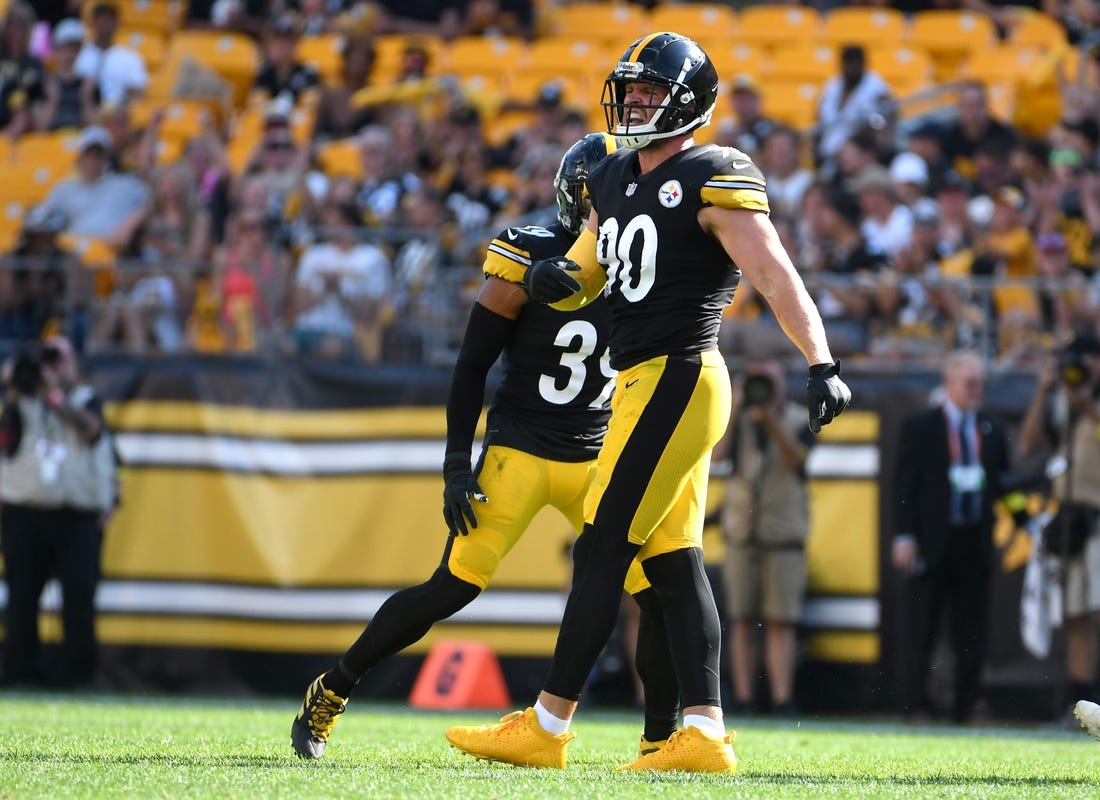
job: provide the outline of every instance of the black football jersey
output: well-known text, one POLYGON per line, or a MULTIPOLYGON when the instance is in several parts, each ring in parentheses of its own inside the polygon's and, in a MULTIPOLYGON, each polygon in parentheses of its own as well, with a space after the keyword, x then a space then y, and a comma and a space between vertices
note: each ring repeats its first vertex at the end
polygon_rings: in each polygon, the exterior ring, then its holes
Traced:
MULTIPOLYGON (((608 306, 603 297, 578 311, 564 312, 530 301, 522 309, 503 354, 504 372, 488 412, 486 443, 518 448, 544 458, 562 461, 589 461, 598 453, 610 415, 610 400, 615 374, 610 365, 608 353, 608 306)), ((565 254, 575 239, 557 223, 549 228, 534 226, 506 229, 490 243, 483 269, 486 274, 521 284, 527 269, 533 262, 565 254)))
POLYGON ((599 219, 597 257, 608 273, 607 292, 611 310, 611 348, 613 368, 620 370, 659 355, 684 355, 716 348, 722 312, 731 301, 740 273, 717 239, 704 232, 696 218, 701 208, 711 205, 769 212, 763 174, 742 151, 727 147, 702 144, 677 153, 646 175, 638 176, 638 151, 625 149, 610 154, 587 178, 588 191, 599 219))

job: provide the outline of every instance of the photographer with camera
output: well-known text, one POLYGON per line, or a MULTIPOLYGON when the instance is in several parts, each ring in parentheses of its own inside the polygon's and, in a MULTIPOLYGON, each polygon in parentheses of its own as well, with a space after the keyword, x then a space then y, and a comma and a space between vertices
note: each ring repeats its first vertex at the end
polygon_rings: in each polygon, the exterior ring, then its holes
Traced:
POLYGON ((101 403, 93 388, 80 382, 76 358, 70 342, 62 337, 52 337, 47 342, 22 348, 3 367, 4 409, 0 421, 0 535, 8 594, 6 616, 5 684, 38 685, 48 682, 71 688, 87 688, 93 684, 96 666, 95 593, 99 575, 103 525, 116 500, 114 452, 103 421, 101 403), (43 589, 50 578, 58 578, 63 596, 62 622, 63 630, 62 663, 56 676, 42 668, 37 614, 43 589))
POLYGON ((1100 619, 1100 340, 1092 331, 1078 335, 1047 363, 1039 379, 1020 431, 1020 455, 1029 456, 1045 451, 1053 453, 1046 469, 1059 510, 1044 531, 1045 547, 1062 559, 1063 596, 1066 627, 1066 688, 1070 698, 1092 697, 1098 692, 1097 623, 1100 619))
POLYGON ((802 618, 806 576, 804 544, 810 528, 804 464, 816 437, 807 429, 803 406, 787 400, 783 370, 777 361, 751 363, 740 386, 740 402, 735 405, 727 435, 718 448, 731 460, 731 469, 722 516, 726 548, 724 571, 728 613, 731 620, 730 649, 736 713, 748 713, 754 706, 758 663, 757 632, 763 631, 763 659, 768 680, 771 712, 787 717, 795 714, 794 691, 796 628, 802 618))

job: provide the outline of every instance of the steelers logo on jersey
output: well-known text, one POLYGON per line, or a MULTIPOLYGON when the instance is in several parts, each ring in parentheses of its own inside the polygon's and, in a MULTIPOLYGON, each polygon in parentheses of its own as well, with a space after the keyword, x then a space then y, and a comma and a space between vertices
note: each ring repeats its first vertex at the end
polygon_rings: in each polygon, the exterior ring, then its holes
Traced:
POLYGON ((670 180, 663 184, 658 191, 658 198, 661 204, 667 208, 673 208, 679 205, 683 198, 683 191, 680 183, 676 180, 670 180))

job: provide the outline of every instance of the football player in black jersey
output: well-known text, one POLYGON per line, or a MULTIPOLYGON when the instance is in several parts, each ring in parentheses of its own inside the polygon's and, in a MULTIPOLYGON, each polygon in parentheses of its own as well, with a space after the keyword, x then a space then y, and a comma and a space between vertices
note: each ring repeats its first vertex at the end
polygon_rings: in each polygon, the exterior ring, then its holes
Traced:
MULTIPOLYGON (((522 279, 531 263, 565 253, 584 226, 589 206, 584 191, 584 178, 616 143, 608 134, 594 132, 573 145, 563 157, 555 179, 559 209, 559 224, 506 229, 490 242, 483 268, 487 278, 473 307, 453 375, 447 407, 447 441, 444 470, 444 514, 450 533, 440 566, 427 582, 395 593, 381 607, 361 635, 334 667, 313 681, 292 727, 292 746, 302 758, 321 758, 331 729, 359 679, 382 660, 420 640, 435 623, 461 610, 488 586, 500 562, 544 506, 557 507, 577 532, 584 526, 584 498, 595 472, 595 461, 607 427, 614 376, 608 357, 608 308, 602 300, 565 313, 528 300, 522 279), (484 445, 476 472, 471 467, 471 450, 484 396, 487 373, 503 352, 505 370, 488 412, 484 445)), ((625 588, 642 606, 635 663, 646 688, 646 719, 640 751, 660 746, 676 729, 679 693, 659 602, 637 563, 626 576, 625 588)))
POLYGON ((741 270, 764 297, 810 366, 807 395, 811 428, 818 429, 847 407, 851 395, 831 357, 819 314, 770 222, 763 174, 742 151, 710 145, 694 146, 692 131, 710 122, 718 90, 718 76, 708 56, 693 40, 662 31, 633 42, 606 80, 603 101, 610 131, 621 146, 586 179, 592 206, 588 224, 565 258, 533 263, 524 280, 531 299, 574 309, 607 294, 611 313, 611 364, 618 371, 609 428, 597 461, 595 482, 585 502, 585 526, 574 550, 574 577, 549 676, 531 713, 506 717, 499 725, 450 728, 446 737, 455 746, 478 757, 524 764, 534 752, 563 754, 571 738, 568 727, 588 673, 613 629, 624 574, 637 557, 661 601, 680 686, 685 724, 665 746, 639 758, 624 769, 734 772, 737 762, 723 722, 719 696, 720 630, 718 613, 703 568, 701 537, 709 454, 727 426, 731 400, 730 376, 716 344, 721 312, 730 302, 741 270))

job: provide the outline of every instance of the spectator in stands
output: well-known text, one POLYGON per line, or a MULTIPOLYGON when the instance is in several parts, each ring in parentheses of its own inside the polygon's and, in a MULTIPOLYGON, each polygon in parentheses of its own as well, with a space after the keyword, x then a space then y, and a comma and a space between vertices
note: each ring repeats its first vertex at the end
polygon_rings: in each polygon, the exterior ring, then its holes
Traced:
POLYGON ((939 232, 942 249, 945 255, 952 255, 973 245, 974 238, 967 211, 968 203, 971 195, 969 183, 955 170, 947 170, 934 190, 934 198, 938 205, 940 216, 939 232))
POLYGON ((920 199, 925 196, 929 179, 929 174, 927 165, 921 157, 912 152, 904 151, 896 155, 890 164, 889 173, 899 200, 907 207, 911 207, 920 199))
POLYGON ((736 147, 758 162, 767 138, 778 125, 776 121, 764 116, 762 109, 761 88, 750 75, 742 73, 735 76, 732 82, 730 94, 733 110, 733 119, 724 121, 720 125, 715 137, 715 143, 736 147))
POLYGON ((358 107, 351 103, 351 97, 368 83, 375 59, 375 50, 369 39, 363 38, 354 38, 347 41, 342 52, 340 83, 334 86, 325 86, 321 89, 316 115, 313 137, 315 141, 349 138, 376 119, 375 109, 368 107, 358 107))
POLYGON ((465 4, 465 11, 462 21, 462 35, 502 35, 529 38, 533 31, 535 12, 533 0, 471 0, 465 4))
POLYGON ((36 127, 40 130, 80 129, 92 123, 99 100, 99 92, 94 78, 80 76, 75 69, 75 63, 85 37, 84 27, 78 19, 69 18, 59 22, 52 35, 53 55, 44 82, 44 100, 36 110, 36 127))
POLYGON ((285 251, 274 242, 269 218, 260 211, 251 208, 237 212, 231 219, 225 245, 214 254, 214 295, 220 304, 220 317, 227 349, 240 352, 263 350, 275 346, 286 318, 287 288, 290 262, 285 251))
POLYGON ((562 123, 567 109, 562 102, 562 88, 557 81, 549 81, 541 86, 533 104, 535 115, 531 122, 516 129, 508 138, 504 145, 494 151, 494 166, 501 166, 518 168, 530 152, 550 144, 560 147, 562 153, 565 149, 560 140, 562 123))
POLYGON ((872 123, 876 114, 881 115, 884 102, 890 99, 892 93, 888 84, 876 73, 866 69, 866 58, 864 48, 858 45, 845 45, 840 52, 840 74, 829 79, 824 85, 818 106, 817 123, 819 127, 816 152, 820 162, 830 163, 834 161, 844 141, 858 130, 872 123))
POLYGON ((554 178, 564 150, 556 144, 547 144, 528 152, 516 171, 518 182, 514 192, 501 212, 501 220, 508 226, 532 225, 549 226, 556 216, 556 193, 554 178))
POLYGON ((814 181, 813 173, 801 167, 800 139, 797 132, 787 126, 776 126, 766 134, 763 143, 763 158, 758 162, 765 176, 769 205, 773 212, 782 215, 795 215, 800 207, 803 194, 814 181))
POLYGON ((81 132, 77 145, 76 174, 59 182, 52 187, 44 202, 46 209, 63 213, 68 221, 66 232, 98 238, 117 250, 124 250, 131 245, 134 235, 148 215, 150 204, 150 192, 145 183, 135 176, 111 171, 108 166, 108 149, 111 145, 110 135, 103 127, 91 126, 81 132))
MULTIPOLYGON (((284 121, 277 120, 265 122, 265 128, 246 170, 248 183, 260 183, 264 186, 263 201, 266 205, 266 214, 273 220, 289 222, 300 216, 308 220, 312 214, 312 196, 307 187, 307 180, 311 165, 311 147, 309 142, 296 143, 289 125, 284 121)), ((258 201, 258 197, 252 197, 250 201, 258 201)))
POLYGON ((1012 182, 1021 187, 1028 202, 1036 211, 1035 225, 1039 225, 1044 193, 1049 184, 1051 171, 1049 166, 1050 146, 1045 140, 1031 137, 1020 137, 1011 153, 1009 168, 1012 182))
MULTIPOLYGON (((1037 274, 1038 255, 1033 236, 1026 223, 1028 210, 1024 195, 1016 187, 1006 186, 995 192, 993 216, 986 242, 988 250, 998 262, 997 278, 1032 280, 1037 274)), ((1037 331, 1040 323, 1038 301, 1034 288, 1028 284, 1016 284, 999 280, 993 295, 1002 351, 1023 344, 1030 334, 1037 331)))
POLYGON ((1036 237, 1036 247, 1038 251, 1038 273, 1041 279, 1038 290, 1038 301, 1043 330, 1048 334, 1048 343, 1069 341, 1076 330, 1095 329, 1100 317, 1100 310, 1090 298, 1087 278, 1072 267, 1065 237, 1059 232, 1054 231, 1040 234, 1036 237))
MULTIPOLYGON (((192 266, 208 257, 211 243, 210 234, 211 222, 209 213, 200 200, 198 182, 186 163, 179 162, 156 167, 152 177, 152 207, 150 218, 155 222, 155 234, 157 241, 156 261, 186 267, 192 266)), ((149 226, 146 230, 153 231, 154 226, 149 226)))
POLYGON ((929 121, 919 125, 908 133, 907 142, 908 151, 922 158, 927 167, 930 185, 934 186, 939 184, 948 168, 942 147, 942 139, 943 135, 938 124, 929 121))
POLYGON ((3 28, 0 34, 0 128, 6 136, 13 140, 32 128, 35 121, 32 115, 32 109, 45 98, 44 87, 45 73, 42 63, 29 52, 31 30, 36 21, 33 9, 20 0, 16 0, 8 8, 3 19, 3 28))
POLYGON ((119 23, 119 13, 113 2, 97 2, 91 13, 91 39, 85 41, 74 66, 76 73, 82 77, 96 79, 102 103, 120 104, 143 95, 149 83, 149 76, 145 62, 141 54, 130 48, 114 43, 119 23))
POLYGON ((959 91, 957 106, 957 118, 947 125, 942 132, 942 148, 947 164, 966 178, 973 180, 978 177, 978 169, 974 159, 981 144, 991 145, 1007 155, 1015 145, 1016 133, 1012 127, 995 119, 991 115, 985 86, 978 81, 965 84, 959 91))
POLYGON ((822 170, 822 177, 830 180, 832 187, 842 191, 847 189, 851 181, 868 168, 881 166, 877 141, 873 131, 868 128, 862 128, 843 142, 837 156, 833 170, 822 170))
POLYGON ((406 0, 378 0, 375 4, 383 11, 376 29, 378 33, 419 33, 437 36, 448 41, 462 34, 464 26, 462 9, 458 4, 436 0, 423 0, 419 2, 411 3, 406 0))
POLYGON ((219 137, 211 131, 189 139, 184 148, 183 161, 189 169, 196 183, 197 197, 210 221, 210 244, 220 244, 224 237, 225 221, 229 212, 229 198, 230 172, 223 145, 219 137))
POLYGON ((295 58, 295 50, 299 36, 294 20, 288 14, 277 18, 272 25, 266 39, 264 59, 255 78, 253 88, 269 99, 285 97, 290 100, 291 105, 296 105, 304 94, 318 90, 321 81, 317 72, 312 66, 299 61, 295 58))
POLYGON ((64 331, 74 336, 79 349, 83 345, 87 306, 91 293, 90 271, 82 269, 77 258, 58 245, 58 236, 66 227, 67 221, 63 214, 40 205, 31 209, 24 218, 14 248, 0 260, 0 340, 15 342, 37 341, 50 331, 64 331))
POLYGON ((413 172, 393 163, 394 138, 389 129, 381 125, 370 125, 359 136, 359 148, 363 177, 357 200, 367 224, 374 226, 384 226, 393 224, 398 214, 399 207, 404 195, 419 188, 421 181, 413 172))
POLYGON ((300 257, 295 280, 292 330, 299 354, 345 360, 357 356, 368 362, 376 362, 381 356, 382 332, 391 315, 392 275, 390 262, 380 247, 360 240, 358 209, 353 205, 323 207, 320 214, 321 233, 325 241, 307 248, 300 257))
POLYGON ((889 170, 884 167, 876 165, 864 169, 853 180, 848 188, 857 195, 863 217, 861 231, 869 249, 888 258, 893 258, 898 251, 908 246, 911 239, 913 223, 911 210, 897 201, 898 195, 897 188, 889 170))

